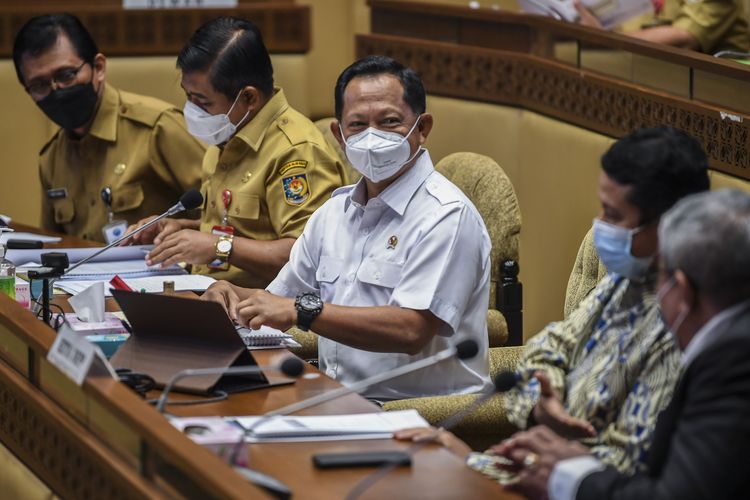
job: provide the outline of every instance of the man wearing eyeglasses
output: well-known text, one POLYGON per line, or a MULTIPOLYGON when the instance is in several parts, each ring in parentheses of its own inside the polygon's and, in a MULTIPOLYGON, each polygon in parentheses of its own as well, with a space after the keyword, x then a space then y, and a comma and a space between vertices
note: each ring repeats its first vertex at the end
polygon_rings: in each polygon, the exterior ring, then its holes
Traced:
POLYGON ((13 58, 19 80, 38 107, 60 128, 42 149, 40 155, 40 178, 43 190, 42 228, 99 241, 115 239, 131 224, 148 215, 166 210, 186 189, 199 187, 201 162, 206 147, 188 133, 180 110, 160 100, 119 90, 105 83, 106 59, 80 20, 69 14, 35 16, 21 28, 14 41, 13 58))

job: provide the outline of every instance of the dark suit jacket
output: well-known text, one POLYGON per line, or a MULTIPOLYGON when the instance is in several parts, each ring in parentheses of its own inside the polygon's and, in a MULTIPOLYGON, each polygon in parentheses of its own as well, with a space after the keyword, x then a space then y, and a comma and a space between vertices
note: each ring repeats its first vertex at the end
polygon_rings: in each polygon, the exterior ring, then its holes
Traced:
POLYGON ((655 428, 647 465, 648 472, 626 477, 610 467, 586 477, 579 486, 577 500, 622 499, 644 500, 659 499, 733 499, 750 498, 750 311, 746 311, 733 318, 720 334, 720 338, 710 343, 688 366, 676 388, 671 404, 660 414, 655 428))

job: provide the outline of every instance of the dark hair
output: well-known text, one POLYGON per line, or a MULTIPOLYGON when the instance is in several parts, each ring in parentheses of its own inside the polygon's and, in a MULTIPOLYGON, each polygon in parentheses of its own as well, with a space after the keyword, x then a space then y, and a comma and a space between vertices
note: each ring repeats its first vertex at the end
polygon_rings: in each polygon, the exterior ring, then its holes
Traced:
POLYGON ((15 36, 13 48, 13 59, 17 76, 20 82, 24 84, 24 78, 21 70, 22 58, 27 55, 36 57, 53 47, 60 35, 66 35, 80 58, 85 62, 93 64, 95 56, 99 53, 98 47, 90 34, 77 17, 70 14, 52 14, 36 16, 27 21, 15 36))
POLYGON ((209 79, 214 88, 232 101, 245 86, 253 86, 267 96, 273 95, 273 69, 269 55, 258 29, 252 22, 234 17, 220 17, 205 24, 196 31, 179 53, 176 66, 184 73, 199 71, 209 71, 209 79))
POLYGON ((666 126, 640 129, 619 140, 604 154, 601 161, 604 172, 613 180, 619 184, 630 187, 626 200, 640 209, 640 224, 646 224, 656 220, 679 200, 688 195, 709 189, 708 166, 707 158, 701 146, 694 138, 679 130, 666 126))
POLYGON ((343 98, 345 90, 353 78, 367 76, 376 76, 382 74, 391 74, 398 78, 403 88, 403 98, 415 114, 420 115, 426 111, 426 102, 425 91, 420 77, 415 71, 389 57, 377 55, 371 55, 357 61, 346 68, 339 76, 335 88, 335 112, 337 120, 341 120, 343 109, 343 98))

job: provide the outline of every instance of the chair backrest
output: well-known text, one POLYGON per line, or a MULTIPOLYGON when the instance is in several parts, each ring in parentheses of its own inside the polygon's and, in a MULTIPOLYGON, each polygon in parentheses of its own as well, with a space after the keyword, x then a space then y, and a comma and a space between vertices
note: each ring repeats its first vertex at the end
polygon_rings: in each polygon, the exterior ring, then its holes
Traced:
POLYGON ((581 244, 571 273, 566 291, 564 311, 564 316, 567 317, 591 291, 606 274, 606 269, 600 260, 593 241, 593 231, 590 229, 584 238, 581 244))
POLYGON ((330 124, 336 120, 334 117, 326 117, 313 122, 323 134, 327 142, 337 153, 345 167, 346 175, 347 176, 346 183, 351 184, 356 183, 361 178, 361 174, 350 164, 345 154, 337 140, 331 131, 330 124))
POLYGON ((499 309, 497 301, 497 286, 502 276, 502 262, 509 259, 518 262, 521 225, 521 213, 513 185, 503 169, 491 157, 469 152, 459 152, 448 155, 437 163, 436 169, 461 189, 474 204, 483 218, 492 243, 490 308, 499 309))

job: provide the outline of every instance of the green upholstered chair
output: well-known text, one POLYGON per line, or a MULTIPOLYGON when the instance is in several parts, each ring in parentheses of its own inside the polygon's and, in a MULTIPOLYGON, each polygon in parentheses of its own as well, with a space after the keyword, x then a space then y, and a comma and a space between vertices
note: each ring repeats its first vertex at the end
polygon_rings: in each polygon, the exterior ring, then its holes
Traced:
POLYGON ((593 231, 589 230, 582 242, 577 255, 569 280, 566 292, 564 311, 564 315, 566 318, 577 306, 595 287, 598 283, 606 274, 606 269, 600 260, 593 241, 593 231))
MULTIPOLYGON (((463 191, 466 196, 474 203, 485 223, 492 244, 490 298, 488 314, 488 332, 491 348, 505 345, 509 336, 508 322, 503 314, 503 303, 500 290, 503 273, 503 263, 510 260, 518 263, 521 225, 521 213, 513 185, 503 169, 491 157, 469 152, 461 152, 448 155, 436 164, 436 169, 463 191)), ((519 341, 522 337, 520 321, 513 324, 518 330, 515 336, 519 341)))

